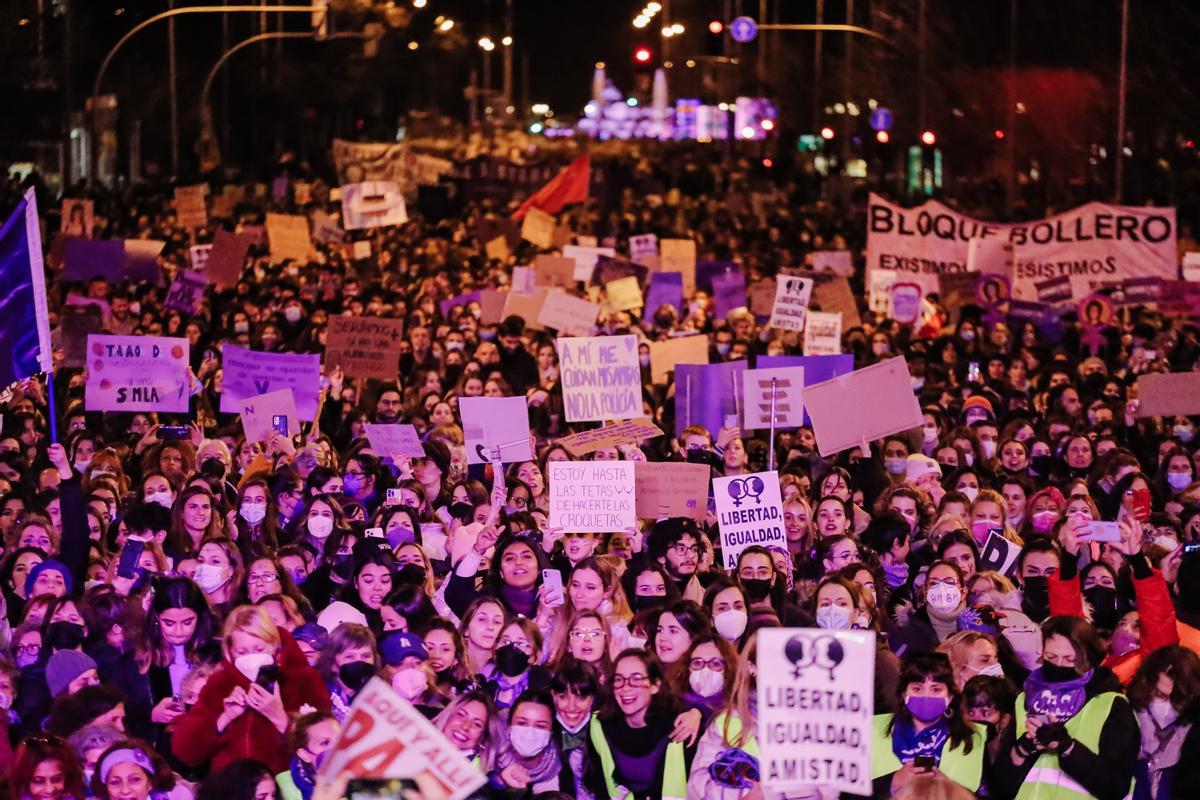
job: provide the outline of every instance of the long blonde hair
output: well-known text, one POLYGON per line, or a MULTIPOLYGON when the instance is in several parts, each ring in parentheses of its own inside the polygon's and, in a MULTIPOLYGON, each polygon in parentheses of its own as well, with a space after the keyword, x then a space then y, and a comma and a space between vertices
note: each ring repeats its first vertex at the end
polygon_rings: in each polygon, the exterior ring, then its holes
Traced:
POLYGON ((756 725, 755 717, 751 712, 751 698, 756 691, 755 666, 757 647, 757 631, 747 640, 739 656, 737 666, 727 704, 720 713, 724 716, 722 734, 725 743, 731 747, 744 748, 748 740, 755 735, 756 725), (730 721, 735 717, 741 722, 741 728, 736 737, 730 737, 730 721))

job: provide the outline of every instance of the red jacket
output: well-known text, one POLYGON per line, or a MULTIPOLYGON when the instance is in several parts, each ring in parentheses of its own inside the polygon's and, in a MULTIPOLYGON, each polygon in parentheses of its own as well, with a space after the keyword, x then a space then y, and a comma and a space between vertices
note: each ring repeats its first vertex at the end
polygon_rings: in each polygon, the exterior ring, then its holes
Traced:
MULTIPOLYGON (((1180 636, 1169 588, 1159 572, 1153 569, 1153 574, 1145 578, 1133 578, 1136 606, 1139 616, 1141 631, 1138 649, 1119 657, 1107 656, 1102 664, 1114 671, 1123 684, 1128 684, 1143 658, 1158 648, 1178 644, 1180 636)), ((1080 578, 1061 579, 1056 571, 1049 579, 1050 614, 1083 617, 1084 611, 1080 578)))
MULTIPOLYGON (((280 733, 270 721, 249 707, 221 733, 217 733, 216 724, 224 709, 224 700, 238 685, 247 690, 251 683, 229 660, 222 662, 206 684, 194 706, 172 725, 172 747, 175 756, 185 764, 195 767, 210 761, 213 773, 239 759, 256 759, 266 764, 273 774, 288 769, 290 758, 284 733, 280 733)), ((322 712, 332 709, 328 691, 319 673, 308 664, 303 654, 287 632, 280 631, 282 639, 279 664, 281 694, 285 710, 293 717, 304 704, 322 712)))

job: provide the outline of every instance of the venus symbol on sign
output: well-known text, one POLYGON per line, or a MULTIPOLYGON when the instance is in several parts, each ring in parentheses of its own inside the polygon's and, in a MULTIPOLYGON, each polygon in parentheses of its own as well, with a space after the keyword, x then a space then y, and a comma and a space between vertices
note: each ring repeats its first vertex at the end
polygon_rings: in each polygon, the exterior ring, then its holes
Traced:
POLYGON ((784 654, 794 666, 793 677, 799 680, 807 668, 812 667, 828 670, 830 681, 834 679, 835 670, 845 658, 845 650, 842 644, 836 637, 828 635, 818 636, 811 639, 802 634, 797 634, 787 641, 784 648, 784 654))
POLYGON ((749 497, 755 498, 757 504, 762 504, 761 496, 765 489, 765 485, 762 479, 756 476, 752 476, 748 478, 732 480, 727 488, 728 493, 734 500, 735 507, 740 507, 742 503, 742 498, 749 497))

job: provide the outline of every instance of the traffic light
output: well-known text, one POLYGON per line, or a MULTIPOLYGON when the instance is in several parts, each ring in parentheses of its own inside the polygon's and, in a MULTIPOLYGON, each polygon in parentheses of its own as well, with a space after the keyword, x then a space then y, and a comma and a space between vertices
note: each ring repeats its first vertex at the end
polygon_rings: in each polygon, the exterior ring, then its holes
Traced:
POLYGON ((645 67, 650 65, 653 59, 653 52, 650 47, 643 45, 639 45, 634 49, 633 58, 635 64, 645 67))
POLYGON ((934 146, 937 142, 937 136, 932 130, 928 130, 923 131, 920 138, 922 144, 928 147, 934 146))
POLYGON ((835 136, 835 132, 833 128, 829 126, 823 126, 820 131, 820 135, 825 141, 832 140, 835 136))

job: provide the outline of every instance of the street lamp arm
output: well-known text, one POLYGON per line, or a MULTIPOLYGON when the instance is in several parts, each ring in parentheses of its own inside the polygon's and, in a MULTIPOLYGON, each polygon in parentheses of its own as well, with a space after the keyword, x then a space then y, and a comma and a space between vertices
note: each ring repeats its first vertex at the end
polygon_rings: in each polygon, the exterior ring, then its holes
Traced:
POLYGON ((863 34, 880 40, 887 41, 887 37, 875 31, 860 26, 844 24, 759 24, 756 30, 803 31, 841 32, 863 34))

